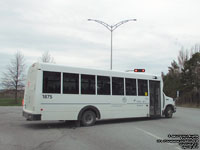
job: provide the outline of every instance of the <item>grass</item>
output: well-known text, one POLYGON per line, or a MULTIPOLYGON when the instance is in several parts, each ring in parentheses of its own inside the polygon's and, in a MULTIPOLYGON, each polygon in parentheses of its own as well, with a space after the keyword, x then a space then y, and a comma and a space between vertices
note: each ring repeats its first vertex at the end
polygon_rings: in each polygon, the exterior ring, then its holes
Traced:
POLYGON ((22 98, 19 98, 17 101, 17 105, 16 103, 14 99, 15 98, 0 98, 0 106, 22 106, 22 98))

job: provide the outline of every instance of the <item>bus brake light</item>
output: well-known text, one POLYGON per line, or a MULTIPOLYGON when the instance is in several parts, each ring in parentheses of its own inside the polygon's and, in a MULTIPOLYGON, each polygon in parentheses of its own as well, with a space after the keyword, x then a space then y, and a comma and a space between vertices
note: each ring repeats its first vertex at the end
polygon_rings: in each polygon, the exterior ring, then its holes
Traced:
POLYGON ((22 106, 24 106, 24 98, 22 101, 22 106))
POLYGON ((145 72, 145 69, 134 69, 134 72, 145 72))

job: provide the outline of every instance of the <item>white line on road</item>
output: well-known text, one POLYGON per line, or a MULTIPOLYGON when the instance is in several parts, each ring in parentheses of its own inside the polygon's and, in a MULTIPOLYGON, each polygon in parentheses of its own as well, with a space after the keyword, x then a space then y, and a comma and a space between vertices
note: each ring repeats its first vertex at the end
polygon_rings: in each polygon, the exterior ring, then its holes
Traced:
MULTIPOLYGON (((159 139, 163 140, 164 139, 160 137, 147 131, 137 127, 135 127, 136 129, 141 131, 157 139, 159 139)), ((176 146, 176 147, 175 148, 179 150, 183 150, 182 149, 178 147, 174 144, 168 143, 166 144, 176 146)))
POLYGON ((162 138, 155 135, 149 132, 137 127, 135 127, 136 129, 141 131, 157 139, 162 139, 162 138))

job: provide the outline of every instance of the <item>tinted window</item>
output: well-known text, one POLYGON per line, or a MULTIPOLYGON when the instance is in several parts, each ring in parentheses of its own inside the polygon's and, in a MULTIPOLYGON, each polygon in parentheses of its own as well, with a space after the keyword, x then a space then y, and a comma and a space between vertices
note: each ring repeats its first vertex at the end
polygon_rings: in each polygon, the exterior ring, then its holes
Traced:
POLYGON ((63 73, 63 93, 66 94, 79 94, 79 75, 77 74, 67 73, 63 73))
POLYGON ((136 88, 136 79, 133 79, 127 78, 125 79, 126 89, 126 95, 137 95, 136 88))
POLYGON ((124 95, 124 79, 123 78, 113 77, 112 78, 112 95, 124 95))
POLYGON ((110 77, 102 76, 97 76, 97 94, 100 95, 110 95, 110 77))
POLYGON ((141 96, 148 96, 148 85, 147 80, 138 80, 138 95, 141 96))
POLYGON ((61 87, 61 73, 57 72, 52 72, 44 71, 43 74, 43 93, 60 93, 61 89, 60 91, 61 87))
POLYGON ((95 76, 93 75, 81 75, 81 94, 95 94, 95 76))

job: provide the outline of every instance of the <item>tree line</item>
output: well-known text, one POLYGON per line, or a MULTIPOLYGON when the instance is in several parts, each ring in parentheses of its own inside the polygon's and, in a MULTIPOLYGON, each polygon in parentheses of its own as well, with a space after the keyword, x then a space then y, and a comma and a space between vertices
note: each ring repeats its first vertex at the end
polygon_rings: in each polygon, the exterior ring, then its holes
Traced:
POLYGON ((177 58, 178 61, 173 60, 171 63, 171 66, 168 67, 168 73, 165 75, 163 72, 162 74, 164 85, 164 89, 165 94, 171 97, 176 98, 176 102, 181 105, 184 104, 190 104, 194 105, 198 107, 200 106, 200 45, 194 45, 196 46, 189 48, 191 49, 186 49, 182 48, 179 52, 179 54, 177 58))
MULTIPOLYGON (((17 103, 18 95, 19 90, 23 90, 25 86, 25 82, 26 76, 25 77, 26 67, 25 58, 23 54, 19 51, 17 51, 14 55, 10 62, 6 67, 6 71, 4 72, 2 72, 1 85, 2 88, 6 90, 13 90, 14 92, 14 97, 15 103, 17 103)), ((55 63, 54 59, 50 54, 48 51, 46 52, 44 52, 41 57, 40 57, 38 61, 46 63, 55 63)))
MULTIPOLYGON (((193 104, 197 106, 200 106, 200 45, 195 45, 195 46, 189 49, 190 50, 182 48, 179 52, 179 54, 177 58, 178 61, 173 60, 168 68, 168 73, 166 74, 162 73, 162 77, 163 79, 164 85, 163 89, 166 95, 177 99, 177 104, 193 104)), ((17 103, 18 93, 19 90, 24 90, 26 75, 25 77, 26 65, 24 55, 20 52, 18 51, 11 60, 9 64, 6 67, 6 71, 2 73, 1 83, 1 87, 4 89, 9 90, 13 90, 15 94, 14 95, 15 102, 17 103)), ((43 53, 41 57, 39 59, 40 62, 51 63, 55 63, 54 59, 50 54, 48 51, 43 53)))

